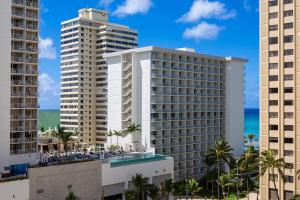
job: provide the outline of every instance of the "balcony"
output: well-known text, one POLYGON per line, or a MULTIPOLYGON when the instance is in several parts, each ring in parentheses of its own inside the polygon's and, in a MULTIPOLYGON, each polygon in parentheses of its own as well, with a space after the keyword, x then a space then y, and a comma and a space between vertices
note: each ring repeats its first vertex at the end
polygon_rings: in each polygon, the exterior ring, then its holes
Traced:
POLYGON ((24 51, 25 50, 23 45, 13 45, 12 48, 12 50, 17 51, 24 51))
POLYGON ((31 35, 27 35, 26 38, 26 40, 33 41, 38 41, 38 37, 36 36, 31 35))
POLYGON ((23 11, 16 10, 12 10, 12 14, 13 16, 24 17, 25 16, 23 11))
POLYGON ((12 60, 14 62, 24 62, 25 61, 23 57, 14 57, 13 55, 12 60))
POLYGON ((12 4, 24 5, 24 2, 26 1, 22 0, 12 0, 12 4))
POLYGON ((15 39, 23 40, 25 38, 23 34, 12 34, 12 38, 15 39))
POLYGON ((19 28, 25 28, 25 27, 24 23, 14 22, 12 23, 12 27, 19 28))
POLYGON ((26 2, 26 6, 36 8, 38 8, 39 4, 38 5, 38 1, 28 0, 26 2))
POLYGON ((29 29, 34 30, 38 30, 38 26, 35 24, 26 24, 26 28, 29 29))
POLYGON ((33 58, 26 58, 26 63, 37 63, 38 62, 37 59, 33 58))
POLYGON ((29 18, 34 19, 38 19, 38 17, 37 13, 26 13, 26 17, 29 18))

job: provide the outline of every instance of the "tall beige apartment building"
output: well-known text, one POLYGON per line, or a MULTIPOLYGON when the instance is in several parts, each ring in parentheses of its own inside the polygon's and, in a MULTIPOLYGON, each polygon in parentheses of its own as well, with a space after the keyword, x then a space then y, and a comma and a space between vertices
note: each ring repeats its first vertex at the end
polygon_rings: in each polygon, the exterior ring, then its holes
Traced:
POLYGON ((126 26, 114 24, 108 22, 108 12, 92 9, 81 9, 77 18, 62 22, 61 27, 61 117, 60 121, 62 126, 71 131, 76 130, 80 132, 80 141, 89 144, 95 145, 102 148, 106 140, 105 133, 106 133, 107 97, 106 99, 107 85, 106 77, 107 75, 107 66, 103 54, 137 47, 137 32, 126 26))
POLYGON ((37 142, 37 121, 38 99, 38 93, 37 89, 38 83, 38 44, 39 22, 39 0, 0 0, 0 24, 1 28, 0 35, 0 111, 0 178, 9 175, 15 175, 25 172, 28 164, 36 162, 37 142))
POLYGON ((272 149, 278 158, 283 158, 290 168, 284 171, 284 182, 279 176, 277 172, 273 175, 270 171, 261 179, 260 188, 261 200, 272 199, 277 199, 276 193, 271 180, 276 179, 281 200, 290 199, 294 193, 300 193, 300 185, 296 173, 300 166, 300 135, 299 131, 300 127, 300 120, 299 116, 300 104, 300 65, 299 61, 300 56, 299 51, 300 46, 299 42, 300 26, 300 0, 260 0, 260 96, 260 145, 261 151, 268 149, 272 149))

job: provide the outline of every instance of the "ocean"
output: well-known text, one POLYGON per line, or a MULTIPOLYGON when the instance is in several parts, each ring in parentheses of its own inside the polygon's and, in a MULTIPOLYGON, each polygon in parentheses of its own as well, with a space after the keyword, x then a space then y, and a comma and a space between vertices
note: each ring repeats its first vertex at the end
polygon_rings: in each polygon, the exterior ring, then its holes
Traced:
MULTIPOLYGON (((244 135, 246 139, 249 133, 254 133, 255 137, 253 144, 258 147, 259 131, 259 109, 245 109, 245 125, 244 123, 245 131, 244 135)), ((39 115, 39 127, 43 126, 47 129, 56 127, 59 123, 60 114, 59 110, 40 110, 39 115)))

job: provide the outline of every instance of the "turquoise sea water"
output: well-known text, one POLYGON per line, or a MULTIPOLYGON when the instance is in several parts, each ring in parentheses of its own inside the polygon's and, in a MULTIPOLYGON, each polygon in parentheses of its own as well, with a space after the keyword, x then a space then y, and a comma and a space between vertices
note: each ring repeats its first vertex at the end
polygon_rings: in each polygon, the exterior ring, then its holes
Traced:
MULTIPOLYGON (((254 142, 255 145, 258 145, 259 133, 259 109, 245 109, 245 136, 246 138, 249 133, 252 133, 256 135, 254 142)), ((60 113, 59 110, 40 110, 39 115, 40 120, 39 121, 40 127, 42 126, 46 128, 47 129, 56 127, 59 122, 60 113)))
POLYGON ((244 124, 245 130, 245 134, 244 134, 246 138, 249 133, 253 133, 255 136, 255 138, 253 144, 256 146, 258 146, 259 142, 259 109, 245 109, 245 126, 244 124))

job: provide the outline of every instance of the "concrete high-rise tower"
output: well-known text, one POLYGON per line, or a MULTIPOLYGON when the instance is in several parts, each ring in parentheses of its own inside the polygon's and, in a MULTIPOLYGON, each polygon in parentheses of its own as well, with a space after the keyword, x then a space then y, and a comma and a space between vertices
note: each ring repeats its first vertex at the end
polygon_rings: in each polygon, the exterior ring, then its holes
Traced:
POLYGON ((61 117, 60 121, 62 126, 71 131, 77 130, 80 134, 80 141, 89 144, 102 148, 105 142, 107 103, 106 95, 107 89, 106 75, 107 77, 107 66, 102 54, 106 53, 135 48, 137 45, 137 32, 126 26, 114 24, 108 22, 108 12, 91 9, 83 9, 79 11, 79 17, 77 18, 62 22, 61 27, 61 117))
POLYGON ((37 121, 38 99, 38 93, 37 89, 38 83, 38 56, 39 12, 39 0, 4 0, 0 2, 0 26, 1 24, 0 38, 0 99, 0 176, 13 175, 25 172, 28 164, 36 162, 37 153, 37 121))
POLYGON ((261 200, 272 199, 277 199, 276 191, 273 185, 273 180, 275 178, 281 200, 290 199, 296 193, 300 193, 300 185, 296 173, 300 168, 300 132, 300 122, 299 118, 300 102, 300 65, 299 61, 300 55, 299 51, 300 45, 298 41, 300 30, 300 16, 300 1, 296 0, 261 0, 260 3, 260 151, 272 149, 277 158, 284 158, 290 169, 284 170, 284 181, 279 175, 277 171, 273 174, 269 171, 261 178, 260 185, 261 200))

